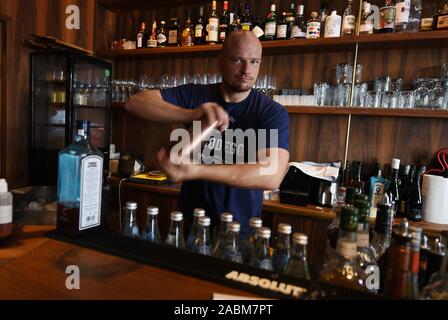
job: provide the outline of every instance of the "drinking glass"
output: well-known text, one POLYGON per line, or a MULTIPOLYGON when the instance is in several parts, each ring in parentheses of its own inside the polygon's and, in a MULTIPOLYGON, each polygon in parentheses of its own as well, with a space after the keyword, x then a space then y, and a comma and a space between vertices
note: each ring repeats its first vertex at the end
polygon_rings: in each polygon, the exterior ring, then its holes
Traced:
POLYGON ((377 91, 368 91, 366 95, 366 99, 365 106, 368 107, 375 108, 379 108, 381 104, 381 92, 377 91))

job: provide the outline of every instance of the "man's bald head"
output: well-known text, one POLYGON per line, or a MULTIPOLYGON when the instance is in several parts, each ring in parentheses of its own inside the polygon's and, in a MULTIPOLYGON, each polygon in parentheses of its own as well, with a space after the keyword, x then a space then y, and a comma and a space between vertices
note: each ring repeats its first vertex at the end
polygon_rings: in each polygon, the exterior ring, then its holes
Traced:
POLYGON ((259 52, 258 58, 261 58, 262 51, 262 47, 259 39, 255 36, 253 32, 245 30, 237 30, 232 32, 227 36, 223 45, 222 51, 222 55, 232 55, 235 48, 241 48, 239 47, 247 48, 248 52, 254 50, 254 52, 260 51, 259 52))

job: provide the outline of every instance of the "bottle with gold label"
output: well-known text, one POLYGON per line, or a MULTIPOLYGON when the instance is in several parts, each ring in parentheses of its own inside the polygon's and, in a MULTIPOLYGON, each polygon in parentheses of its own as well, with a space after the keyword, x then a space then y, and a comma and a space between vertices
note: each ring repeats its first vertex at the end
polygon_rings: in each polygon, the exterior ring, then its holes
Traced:
POLYGON ((219 21, 219 19, 216 12, 217 8, 217 5, 215 0, 213 0, 212 3, 212 9, 209 19, 208 17, 207 32, 207 40, 208 44, 216 44, 218 41, 219 21))
POLYGON ((433 24, 432 26, 433 30, 444 30, 448 29, 448 3, 445 3, 443 9, 438 12, 434 17, 433 20, 433 24))

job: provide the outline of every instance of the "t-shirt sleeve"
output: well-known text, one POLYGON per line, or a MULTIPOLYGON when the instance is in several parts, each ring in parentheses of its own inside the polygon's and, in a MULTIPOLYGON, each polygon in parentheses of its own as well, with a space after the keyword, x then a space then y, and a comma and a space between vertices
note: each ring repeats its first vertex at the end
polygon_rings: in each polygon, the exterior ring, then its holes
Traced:
POLYGON ((200 89, 196 85, 192 84, 183 85, 167 89, 161 89, 160 92, 163 100, 172 104, 188 109, 194 109, 197 107, 199 98, 200 89))
POLYGON ((264 112, 261 121, 261 128, 266 130, 266 148, 274 147, 289 150, 289 116, 287 110, 281 105, 277 103, 273 102, 273 105, 270 106, 266 112, 264 112))

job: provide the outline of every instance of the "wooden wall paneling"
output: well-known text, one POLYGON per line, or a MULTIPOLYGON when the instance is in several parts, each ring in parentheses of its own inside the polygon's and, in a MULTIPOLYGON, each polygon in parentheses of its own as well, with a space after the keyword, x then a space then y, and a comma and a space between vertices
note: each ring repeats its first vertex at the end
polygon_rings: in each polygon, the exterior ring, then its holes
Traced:
POLYGON ((117 16, 115 12, 108 10, 101 6, 97 4, 95 8, 94 47, 94 53, 103 50, 107 50, 111 48, 112 41, 117 40, 120 38, 116 33, 117 31, 117 16))
POLYGON ((0 16, 0 177, 5 177, 6 171, 6 98, 7 82, 6 78, 7 66, 7 48, 6 44, 7 42, 8 32, 10 28, 10 18, 4 16, 0 16))

